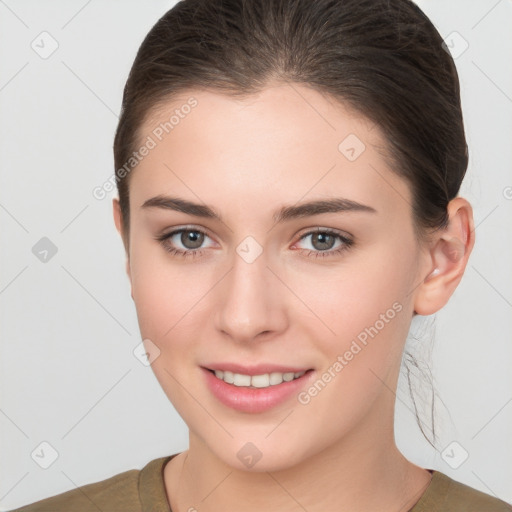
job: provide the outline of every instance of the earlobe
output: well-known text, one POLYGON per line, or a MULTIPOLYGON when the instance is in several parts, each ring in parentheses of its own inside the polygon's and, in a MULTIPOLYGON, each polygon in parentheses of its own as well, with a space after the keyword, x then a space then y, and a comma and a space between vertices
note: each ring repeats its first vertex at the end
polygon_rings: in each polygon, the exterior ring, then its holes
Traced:
POLYGON ((447 227, 434 238, 429 250, 429 257, 430 269, 420 286, 416 290, 414 305, 415 313, 422 315, 431 315, 438 311, 446 304, 460 282, 464 273, 475 240, 473 215, 471 206, 468 201, 463 198, 458 197, 449 202, 448 208, 449 221, 447 227))

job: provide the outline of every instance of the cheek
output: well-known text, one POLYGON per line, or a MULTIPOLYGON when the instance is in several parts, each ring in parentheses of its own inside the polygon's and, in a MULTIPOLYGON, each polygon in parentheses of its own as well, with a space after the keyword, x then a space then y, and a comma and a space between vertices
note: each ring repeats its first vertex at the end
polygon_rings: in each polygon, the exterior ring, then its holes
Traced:
MULTIPOLYGON (((380 247, 379 253, 373 252, 359 258, 352 263, 333 269, 327 274, 325 270, 295 278, 297 294, 314 314, 295 316, 295 321, 300 323, 300 329, 307 332, 306 339, 315 340, 316 348, 324 355, 324 370, 329 368, 337 375, 345 375, 335 380, 344 381, 342 389, 347 390, 363 385, 380 385, 372 371, 386 380, 391 371, 400 365, 401 355, 411 321, 412 309, 411 287, 414 264, 411 253, 403 252, 402 256, 394 254, 393 249, 380 247), (338 362, 335 369, 330 368, 338 362)), ((364 387, 355 394, 360 395, 364 387)))
POLYGON ((170 263, 168 254, 162 249, 138 241, 134 242, 131 257, 133 299, 135 304, 140 332, 143 339, 148 339, 159 349, 158 356, 152 361, 151 368, 165 393, 182 416, 187 418, 190 405, 190 397, 183 387, 183 383, 187 383, 186 388, 195 396, 198 379, 189 372, 197 359, 197 341, 207 337, 203 331, 206 325, 208 291, 211 286, 208 279, 192 265, 170 263))
MULTIPOLYGON (((379 330, 384 330, 380 320, 382 315, 386 326, 385 330, 390 331, 389 327, 397 317, 397 309, 409 309, 411 285, 410 273, 406 269, 409 265, 404 261, 388 262, 372 257, 367 265, 362 260, 354 264, 332 268, 327 273, 324 268, 308 274, 289 276, 294 284, 294 289, 310 311, 316 313, 316 325, 317 329, 323 322, 327 336, 321 336, 335 342, 354 338, 376 323, 379 330)), ((307 322, 312 323, 310 314, 307 322)))
MULTIPOLYGON (((317 318, 304 319, 299 328, 307 332, 306 337, 315 343, 315 349, 322 354, 322 366, 318 371, 317 379, 310 388, 304 390, 299 399, 307 411, 314 411, 313 418, 328 418, 332 428, 322 427, 326 436, 337 436, 341 430, 352 428, 372 407, 379 396, 384 396, 386 404, 394 396, 387 390, 394 389, 394 382, 400 365, 403 346, 409 328, 411 316, 410 306, 405 299, 407 287, 389 270, 386 274, 382 268, 377 271, 351 269, 350 275, 329 280, 329 286, 322 287, 322 293, 310 293, 307 299, 311 308, 335 334, 324 329, 317 318), (327 335, 318 335, 324 331, 327 335)), ((307 288, 304 282, 304 294, 307 288)))
POLYGON ((200 301, 208 289, 208 281, 204 280, 198 271, 190 266, 170 262, 170 256, 161 248, 155 247, 154 243, 142 240, 138 240, 134 237, 131 256, 131 283, 141 334, 145 338, 149 338, 159 346, 168 345, 168 340, 173 338, 177 332, 185 328, 193 331, 194 327, 198 323, 190 321, 201 311, 200 301))

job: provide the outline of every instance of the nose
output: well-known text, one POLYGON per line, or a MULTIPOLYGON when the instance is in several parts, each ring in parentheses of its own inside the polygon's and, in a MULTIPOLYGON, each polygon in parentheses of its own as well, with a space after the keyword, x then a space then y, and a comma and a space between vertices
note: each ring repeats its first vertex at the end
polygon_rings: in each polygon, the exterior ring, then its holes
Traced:
POLYGON ((287 328, 286 288, 276 276, 276 271, 269 268, 267 255, 264 251, 253 261, 235 251, 233 255, 233 264, 231 269, 217 287, 215 324, 217 329, 237 342, 242 343, 273 338, 287 328))

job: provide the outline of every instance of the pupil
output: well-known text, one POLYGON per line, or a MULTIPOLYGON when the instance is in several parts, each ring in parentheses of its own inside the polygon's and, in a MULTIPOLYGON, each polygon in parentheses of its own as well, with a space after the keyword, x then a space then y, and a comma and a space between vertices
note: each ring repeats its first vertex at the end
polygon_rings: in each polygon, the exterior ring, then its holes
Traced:
POLYGON ((188 231, 183 233, 182 234, 182 242, 185 247, 192 249, 199 248, 202 244, 204 234, 193 231, 188 231), (192 242, 192 248, 187 244, 192 242))
POLYGON ((328 246, 326 247, 320 247, 317 249, 328 249, 332 247, 332 242, 331 244, 328 243, 330 238, 331 243, 333 238, 332 235, 331 235, 324 233, 319 233, 314 235, 314 239, 313 240, 314 242, 320 240, 320 244, 323 244, 328 246))

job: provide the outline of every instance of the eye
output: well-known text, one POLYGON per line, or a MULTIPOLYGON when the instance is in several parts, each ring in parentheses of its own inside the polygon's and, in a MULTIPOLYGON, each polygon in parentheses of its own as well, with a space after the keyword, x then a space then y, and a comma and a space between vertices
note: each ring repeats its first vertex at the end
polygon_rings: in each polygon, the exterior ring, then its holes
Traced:
POLYGON ((206 232, 196 228, 183 228, 176 230, 157 236, 155 240, 159 241, 166 251, 172 254, 184 257, 193 257, 198 256, 203 252, 200 248, 204 242, 205 238, 209 238, 206 232), (183 249, 179 247, 180 243, 183 249))
MULTIPOLYGON (((161 243, 165 250, 171 254, 182 257, 196 257, 202 255, 204 247, 201 247, 206 238, 210 238, 206 232, 197 228, 181 228, 158 236, 154 238, 161 243), (183 249, 179 247, 180 243, 183 249)), ((304 240, 311 236, 311 245, 314 249, 301 249, 307 252, 307 257, 321 258, 339 255, 353 246, 354 241, 346 236, 337 231, 326 228, 317 228, 306 233, 300 237, 300 241, 304 240)))
POLYGON ((308 251, 307 256, 316 258, 321 257, 321 258, 333 256, 336 256, 349 249, 354 244, 353 240, 343 235, 339 232, 331 229, 323 228, 317 228, 301 236, 301 241, 311 237, 310 245, 314 248, 312 249, 302 249, 308 251), (336 240, 340 241, 338 245, 336 245, 336 240))

